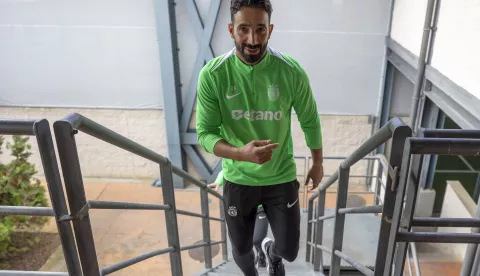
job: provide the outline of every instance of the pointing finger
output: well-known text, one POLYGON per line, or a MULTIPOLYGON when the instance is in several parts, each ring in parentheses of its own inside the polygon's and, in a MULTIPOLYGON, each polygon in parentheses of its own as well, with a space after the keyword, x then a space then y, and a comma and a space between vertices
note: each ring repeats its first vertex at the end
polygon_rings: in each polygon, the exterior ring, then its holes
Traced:
POLYGON ((262 147, 262 151, 265 151, 272 150, 278 147, 279 145, 279 143, 272 143, 274 144, 269 144, 265 146, 262 147))

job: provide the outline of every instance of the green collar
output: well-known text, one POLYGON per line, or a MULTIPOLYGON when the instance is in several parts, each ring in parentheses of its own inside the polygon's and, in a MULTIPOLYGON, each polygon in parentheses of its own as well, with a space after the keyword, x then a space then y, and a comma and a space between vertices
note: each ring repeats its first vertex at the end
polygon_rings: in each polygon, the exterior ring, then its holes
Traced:
POLYGON ((248 65, 243 62, 237 55, 236 49, 233 50, 233 54, 235 59, 235 65, 240 69, 248 71, 257 70, 265 68, 269 66, 271 62, 272 57, 270 52, 270 48, 268 47, 267 47, 265 56, 263 57, 261 61, 254 65, 248 65))

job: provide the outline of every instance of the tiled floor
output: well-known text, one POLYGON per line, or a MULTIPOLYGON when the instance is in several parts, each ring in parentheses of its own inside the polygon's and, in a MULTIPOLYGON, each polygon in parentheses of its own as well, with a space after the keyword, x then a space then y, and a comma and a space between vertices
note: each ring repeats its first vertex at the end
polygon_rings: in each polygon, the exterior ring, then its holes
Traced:
MULTIPOLYGON (((155 250, 167 247, 167 240, 164 211, 113 210, 90 210, 90 216, 99 266, 104 267, 155 250)), ((163 203, 162 188, 153 188, 149 184, 102 182, 85 182, 87 199, 92 200, 118 201, 144 203, 163 203)), ((115 273, 113 275, 140 275, 144 276, 153 275, 170 275, 170 264, 168 255, 160 255, 152 258, 115 273)), ((201 219, 182 215, 178 215, 178 223, 181 245, 184 246, 193 244, 202 239, 201 219)), ((200 194, 198 189, 175 190, 177 209, 200 213, 200 194)), ((454 273, 458 267, 458 263, 442 263, 441 267, 432 262, 422 263, 422 275, 459 275, 454 273), (444 274, 451 271, 455 274, 444 274)), ((204 268, 204 264, 192 259, 187 251, 183 251, 182 256, 184 275, 193 275, 204 268)), ((59 248, 42 270, 47 271, 66 271, 61 248, 59 248)), ((210 216, 219 217, 219 204, 216 198, 210 196, 210 216)), ((334 208, 336 201, 336 194, 335 189, 330 189, 326 199, 326 208, 334 208)), ((220 223, 212 221, 211 226, 211 236, 214 241, 220 240, 220 223)), ((373 194, 361 194, 369 206, 373 203, 373 194)), ((45 227, 46 231, 56 232, 56 224, 52 221, 45 227)), ((221 262, 221 252, 214 257, 213 264, 221 262)), ((304 197, 300 196, 301 206, 305 206, 304 197)))

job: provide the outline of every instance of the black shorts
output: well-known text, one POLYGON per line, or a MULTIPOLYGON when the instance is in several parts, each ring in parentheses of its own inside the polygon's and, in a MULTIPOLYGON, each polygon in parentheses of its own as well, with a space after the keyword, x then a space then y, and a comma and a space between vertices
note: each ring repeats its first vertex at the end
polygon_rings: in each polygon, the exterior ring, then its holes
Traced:
POLYGON ((242 255, 249 253, 252 249, 253 245, 253 236, 258 205, 261 204, 264 210, 273 233, 275 242, 276 252, 281 254, 285 251, 289 255, 298 253, 300 232, 300 212, 298 191, 300 183, 296 180, 289 182, 280 184, 265 186, 248 186, 235 184, 225 180, 224 191, 225 207, 225 216, 229 234, 233 248, 237 254, 242 255))

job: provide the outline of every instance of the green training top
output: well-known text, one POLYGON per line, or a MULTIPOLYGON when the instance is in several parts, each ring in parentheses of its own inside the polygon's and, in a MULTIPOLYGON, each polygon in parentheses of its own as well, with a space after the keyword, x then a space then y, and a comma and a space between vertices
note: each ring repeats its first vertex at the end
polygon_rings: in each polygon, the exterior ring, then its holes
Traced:
POLYGON ((199 73, 198 84, 196 118, 197 135, 200 144, 207 152, 212 153, 215 145, 218 141, 223 139, 235 147, 241 147, 253 140, 267 140, 271 138, 271 142, 281 144, 273 152, 272 160, 261 165, 249 162, 244 162, 223 158, 224 178, 233 183, 254 186, 278 184, 292 181, 296 179, 296 164, 294 159, 291 129, 291 121, 292 107, 295 111, 304 134, 307 146, 312 149, 318 149, 322 147, 322 138, 320 122, 314 97, 309 82, 309 78, 301 66, 291 57, 269 47, 265 56, 260 62, 253 66, 245 64, 237 57, 235 48, 229 52, 213 59, 206 64, 199 73))

